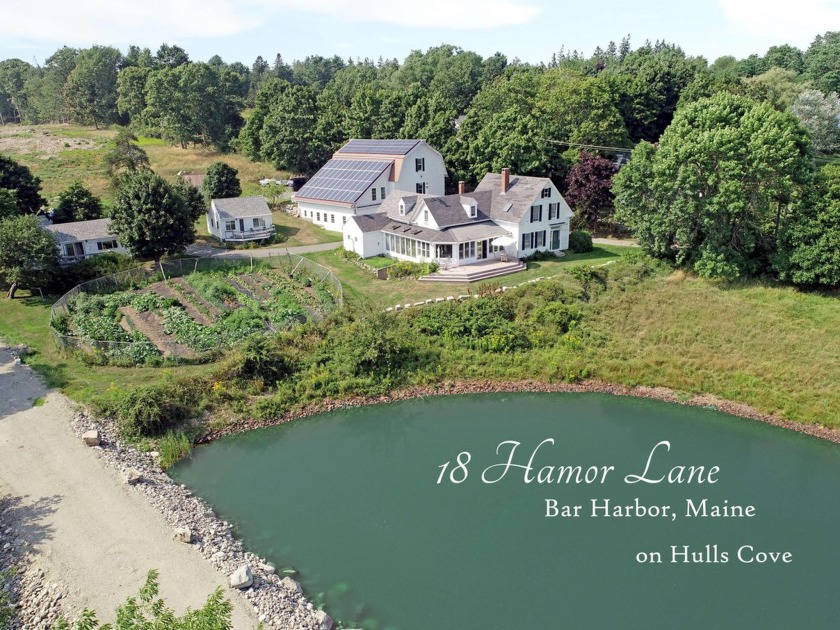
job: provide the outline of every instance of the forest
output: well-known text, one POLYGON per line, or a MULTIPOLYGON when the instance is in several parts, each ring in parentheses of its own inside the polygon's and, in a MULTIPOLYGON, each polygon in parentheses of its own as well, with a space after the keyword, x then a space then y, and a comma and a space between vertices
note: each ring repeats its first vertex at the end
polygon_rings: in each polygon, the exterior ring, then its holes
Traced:
POLYGON ((527 64, 499 53, 486 58, 448 44, 410 53, 403 61, 312 56, 288 63, 277 53, 272 64, 259 56, 250 67, 215 56, 205 62, 193 61, 181 46, 164 44, 157 51, 131 46, 125 54, 113 47, 61 48, 38 66, 14 58, 0 62, 0 119, 5 123, 72 122, 97 126, 122 125, 138 135, 162 139, 179 147, 194 145, 240 153, 290 173, 312 174, 349 138, 423 138, 443 153, 452 190, 460 179, 473 186, 485 173, 508 167, 516 174, 552 177, 576 211, 578 226, 596 229, 618 225, 630 229, 650 253, 684 264, 703 276, 730 278, 768 272, 796 283, 834 286, 840 283, 840 263, 833 258, 840 236, 829 229, 840 223, 840 176, 834 155, 840 148, 840 31, 817 36, 805 51, 783 43, 743 60, 727 55, 712 61, 688 55, 676 44, 658 41, 633 48, 629 37, 586 55, 562 49, 542 64, 527 64), (632 153, 629 164, 614 174, 632 153))

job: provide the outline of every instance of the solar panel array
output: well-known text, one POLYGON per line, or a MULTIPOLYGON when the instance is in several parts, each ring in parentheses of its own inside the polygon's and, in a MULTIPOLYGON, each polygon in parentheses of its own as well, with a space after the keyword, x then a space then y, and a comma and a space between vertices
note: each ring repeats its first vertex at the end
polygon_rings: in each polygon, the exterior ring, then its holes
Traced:
POLYGON ((330 159, 298 192, 295 197, 311 199, 350 203, 355 202, 376 180, 385 169, 390 167, 392 163, 386 160, 358 160, 330 159))
POLYGON ((405 155, 421 141, 413 139, 408 140, 388 139, 379 140, 369 139, 355 139, 350 141, 339 150, 338 153, 374 154, 395 155, 405 155))

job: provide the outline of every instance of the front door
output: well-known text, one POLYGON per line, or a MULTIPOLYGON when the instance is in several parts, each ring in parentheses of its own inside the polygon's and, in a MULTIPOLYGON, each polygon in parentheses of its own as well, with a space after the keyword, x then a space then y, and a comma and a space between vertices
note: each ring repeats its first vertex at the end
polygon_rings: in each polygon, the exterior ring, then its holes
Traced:
POLYGON ((551 232, 550 245, 550 249, 555 251, 560 249, 560 235, 561 229, 552 229, 551 232))
POLYGON ((488 250, 488 244, 487 240, 484 240, 479 243, 478 252, 478 259, 486 259, 488 250))

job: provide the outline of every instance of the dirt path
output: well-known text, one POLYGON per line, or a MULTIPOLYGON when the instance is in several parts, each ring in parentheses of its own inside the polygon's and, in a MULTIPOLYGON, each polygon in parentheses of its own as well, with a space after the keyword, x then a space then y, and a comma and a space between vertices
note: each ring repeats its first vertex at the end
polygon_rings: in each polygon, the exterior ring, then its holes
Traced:
POLYGON ((172 356, 190 358, 195 357, 196 353, 185 345, 177 343, 172 335, 167 335, 159 318, 152 311, 140 312, 130 306, 125 306, 118 309, 128 321, 130 327, 143 333, 158 349, 165 356, 172 356))
POLYGON ((171 298, 177 300, 190 316, 190 317, 203 326, 212 326, 215 322, 198 309, 193 302, 178 293, 170 287, 164 282, 159 282, 149 286, 148 289, 160 296, 164 298, 171 298))
POLYGON ((74 413, 67 398, 57 393, 48 393, 37 375, 27 367, 14 365, 9 349, 0 345, 0 494, 18 500, 28 521, 22 532, 38 554, 35 561, 45 573, 44 581, 52 580, 68 586, 65 611, 88 607, 97 610, 100 621, 112 621, 115 607, 137 592, 150 568, 159 568, 162 597, 180 614, 188 607, 198 608, 215 588, 221 585, 234 606, 233 624, 235 629, 256 628, 257 622, 243 596, 226 588, 223 578, 193 547, 175 541, 170 527, 139 490, 123 484, 115 470, 105 465, 72 431, 70 423, 74 413), (45 397, 45 405, 33 407, 34 399, 45 397))

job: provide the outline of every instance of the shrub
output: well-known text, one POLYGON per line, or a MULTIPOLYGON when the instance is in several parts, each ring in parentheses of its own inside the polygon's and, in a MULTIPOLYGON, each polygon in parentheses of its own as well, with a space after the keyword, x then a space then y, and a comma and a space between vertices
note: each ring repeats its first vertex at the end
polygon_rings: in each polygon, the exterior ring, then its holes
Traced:
POLYGON ((437 271, 439 267, 436 263, 416 263, 408 261, 400 261, 387 268, 389 278, 396 278, 419 277, 433 273, 437 271))
POLYGON ((522 259, 525 262, 536 262, 546 260, 553 260, 557 258, 556 254, 554 252, 547 250, 541 250, 537 251, 522 259))
POLYGON ((131 439, 160 436, 167 430, 173 428, 179 423, 187 419, 198 400, 198 394, 188 381, 177 381, 165 385, 141 387, 124 394, 116 403, 115 408, 117 429, 124 438, 131 439))
POLYGON ((593 249, 593 241, 590 233, 584 230, 577 230, 571 232, 569 236, 569 249, 574 253, 582 253, 591 252, 593 249))

